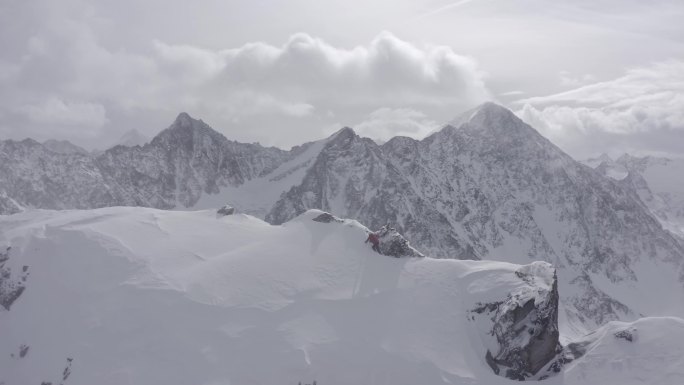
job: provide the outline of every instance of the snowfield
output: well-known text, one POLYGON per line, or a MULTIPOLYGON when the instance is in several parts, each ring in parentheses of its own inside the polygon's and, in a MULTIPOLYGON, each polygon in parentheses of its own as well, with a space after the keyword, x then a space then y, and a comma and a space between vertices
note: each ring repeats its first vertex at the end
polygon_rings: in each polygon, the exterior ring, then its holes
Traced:
MULTIPOLYGON (((311 210, 278 227, 246 214, 218 217, 214 211, 163 211, 154 209, 115 207, 83 211, 30 210, 10 216, 0 216, 0 247, 11 247, 3 264, 5 284, 14 279, 26 288, 8 309, 0 308, 0 385, 53 383, 75 385, 173 384, 184 385, 283 385, 315 382, 320 385, 407 384, 510 384, 511 380, 495 375, 485 360, 487 349, 496 354, 498 346, 490 331, 487 317, 472 317, 472 310, 483 304, 504 301, 510 295, 541 301, 554 284, 553 268, 543 261, 521 266, 504 262, 417 258, 394 258, 374 253, 365 242, 367 229, 355 220, 321 223, 311 220, 323 212, 311 210), (25 282, 17 277, 28 272, 25 282)), ((544 381, 549 384, 684 384, 684 320, 677 318, 644 318, 632 323, 612 322, 581 338, 561 336, 567 352, 583 352, 582 356, 564 365, 562 372, 544 381)))

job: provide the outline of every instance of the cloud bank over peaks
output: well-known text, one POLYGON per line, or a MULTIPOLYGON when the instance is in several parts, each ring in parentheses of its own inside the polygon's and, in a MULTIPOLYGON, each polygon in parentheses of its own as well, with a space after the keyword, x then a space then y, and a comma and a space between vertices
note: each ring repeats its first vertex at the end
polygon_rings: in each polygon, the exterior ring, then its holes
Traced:
MULTIPOLYGON (((258 41, 227 49, 215 50, 191 45, 171 44, 158 40, 150 41, 145 49, 136 52, 106 47, 87 25, 73 20, 68 23, 42 23, 38 31, 26 39, 20 55, 0 56, 0 135, 5 138, 35 137, 40 140, 51 138, 68 139, 90 147, 105 134, 114 139, 133 127, 150 136, 166 125, 178 111, 187 111, 202 118, 231 138, 285 147, 322 136, 331 124, 349 125, 371 119, 362 128, 386 136, 394 129, 388 125, 380 130, 378 121, 382 116, 403 122, 411 109, 434 109, 447 107, 454 111, 469 108, 489 98, 489 92, 485 84, 486 75, 472 58, 457 54, 451 47, 434 45, 421 46, 403 40, 388 32, 382 32, 368 43, 348 48, 340 47, 305 33, 294 34, 281 45, 258 41)), ((403 125, 395 130, 422 131, 424 127, 403 125)))
POLYGON ((684 65, 683 61, 673 60, 627 70, 624 75, 615 79, 591 84, 553 95, 518 100, 517 114, 524 120, 541 131, 545 136, 576 157, 581 158, 606 152, 615 156, 624 152, 673 156, 684 156, 684 65))

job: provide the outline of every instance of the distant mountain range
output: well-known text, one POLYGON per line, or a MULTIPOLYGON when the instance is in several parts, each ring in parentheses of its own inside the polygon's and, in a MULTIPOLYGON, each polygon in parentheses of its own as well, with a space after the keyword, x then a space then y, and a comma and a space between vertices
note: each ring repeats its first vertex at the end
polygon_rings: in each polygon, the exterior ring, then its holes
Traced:
POLYGON ((681 242, 661 225, 637 183, 607 178, 601 169, 595 170, 574 160, 505 108, 488 102, 462 115, 423 141, 398 136, 381 145, 357 135, 351 128, 344 128, 324 140, 307 143, 287 151, 231 141, 201 121, 182 112, 171 126, 142 146, 116 146, 99 154, 55 151, 33 140, 0 142, 0 212, 8 214, 28 208, 85 209, 109 206, 141 206, 168 209, 217 207, 226 203, 275 224, 283 223, 310 209, 321 209, 342 217, 357 219, 375 229, 389 222, 408 238, 416 248, 429 256, 464 259, 493 259, 523 264, 542 259, 557 266, 564 308, 560 315, 562 327, 580 331, 616 319, 635 319, 641 315, 684 315, 684 248, 681 242), (644 293, 665 292, 668 298, 656 301, 644 293))

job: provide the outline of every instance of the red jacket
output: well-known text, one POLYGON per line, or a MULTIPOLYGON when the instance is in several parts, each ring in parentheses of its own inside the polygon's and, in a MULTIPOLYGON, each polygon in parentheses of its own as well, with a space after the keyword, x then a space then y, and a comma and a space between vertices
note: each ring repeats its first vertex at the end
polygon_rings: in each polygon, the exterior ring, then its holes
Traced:
POLYGON ((374 233, 370 233, 366 242, 370 242, 369 241, 374 245, 378 245, 379 244, 379 240, 378 236, 374 233))

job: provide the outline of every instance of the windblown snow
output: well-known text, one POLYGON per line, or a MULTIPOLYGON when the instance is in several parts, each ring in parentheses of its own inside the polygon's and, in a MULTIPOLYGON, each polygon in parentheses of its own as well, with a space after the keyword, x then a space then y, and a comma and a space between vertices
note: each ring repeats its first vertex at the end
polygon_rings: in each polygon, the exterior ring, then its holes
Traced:
MULTIPOLYGON (((116 207, 84 211, 29 210, 0 218, 0 246, 12 247, 0 261, 4 279, 18 279, 25 288, 9 309, 0 309, 0 384, 120 384, 279 385, 317 382, 321 385, 376 384, 508 384, 510 380, 495 375, 483 356, 488 349, 497 354, 496 343, 486 333, 488 320, 473 322, 472 311, 480 304, 510 300, 511 293, 539 301, 552 290, 554 269, 545 261, 522 265, 491 261, 467 261, 425 258, 395 258, 374 253, 365 242, 367 228, 353 219, 323 223, 311 220, 322 213, 313 209, 282 225, 271 225, 250 215, 238 214, 218 217, 213 210, 189 212, 116 207), (31 273, 22 282, 19 272, 31 273)), ((684 321, 677 318, 645 318, 629 324, 613 322, 578 340, 566 340, 565 354, 572 354, 562 372, 545 380, 551 384, 681 384, 684 379, 684 321)))

